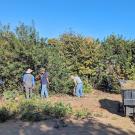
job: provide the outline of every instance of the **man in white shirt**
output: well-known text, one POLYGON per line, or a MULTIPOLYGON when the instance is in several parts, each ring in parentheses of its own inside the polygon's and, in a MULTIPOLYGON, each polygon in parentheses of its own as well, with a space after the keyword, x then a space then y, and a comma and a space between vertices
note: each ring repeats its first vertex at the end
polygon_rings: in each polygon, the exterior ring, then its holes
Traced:
POLYGON ((73 79, 75 84, 75 95, 78 97, 82 97, 83 95, 83 84, 80 78, 81 77, 71 75, 71 79, 73 79))

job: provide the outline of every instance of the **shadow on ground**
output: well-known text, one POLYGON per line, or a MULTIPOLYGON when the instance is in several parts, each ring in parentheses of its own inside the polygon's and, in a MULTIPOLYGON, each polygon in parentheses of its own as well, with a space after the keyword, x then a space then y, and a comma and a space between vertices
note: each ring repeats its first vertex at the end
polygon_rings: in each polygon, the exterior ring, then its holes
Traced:
POLYGON ((61 127, 58 129, 54 128, 54 123, 52 120, 48 120, 40 122, 34 123, 18 121, 9 121, 2 124, 0 124, 0 135, 135 135, 135 132, 129 131, 124 131, 121 129, 117 127, 115 127, 111 125, 106 125, 100 122, 93 118, 89 119, 68 121, 68 126, 66 127, 61 127))
POLYGON ((99 101, 99 102, 101 106, 101 108, 108 110, 110 113, 115 114, 122 116, 124 116, 124 112, 119 110, 121 109, 119 108, 120 106, 120 102, 118 101, 107 99, 102 99, 100 100, 99 101))

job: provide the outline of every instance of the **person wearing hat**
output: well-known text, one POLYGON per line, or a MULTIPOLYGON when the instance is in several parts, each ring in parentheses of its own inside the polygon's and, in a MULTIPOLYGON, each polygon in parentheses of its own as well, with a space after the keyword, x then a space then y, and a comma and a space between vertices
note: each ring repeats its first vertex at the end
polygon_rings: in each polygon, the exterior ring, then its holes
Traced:
POLYGON ((31 73, 33 72, 33 70, 29 68, 29 70, 28 68, 23 77, 23 85, 25 89, 26 95, 27 100, 28 99, 32 97, 32 90, 33 90, 35 85, 35 81, 34 77, 31 73))
POLYGON ((40 70, 40 74, 41 88, 41 96, 42 98, 46 97, 47 99, 48 95, 48 88, 47 87, 49 83, 48 74, 49 73, 45 71, 45 68, 41 68, 40 70))

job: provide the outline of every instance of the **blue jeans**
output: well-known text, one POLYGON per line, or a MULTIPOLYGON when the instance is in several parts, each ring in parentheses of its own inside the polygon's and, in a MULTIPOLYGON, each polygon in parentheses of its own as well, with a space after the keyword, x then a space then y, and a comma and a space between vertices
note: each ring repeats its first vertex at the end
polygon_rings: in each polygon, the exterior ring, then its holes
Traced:
POLYGON ((77 84, 76 89, 76 96, 79 97, 83 96, 83 85, 84 84, 81 83, 77 84))
POLYGON ((47 84, 45 84, 41 86, 41 97, 45 97, 43 96, 48 97, 48 93, 47 84))

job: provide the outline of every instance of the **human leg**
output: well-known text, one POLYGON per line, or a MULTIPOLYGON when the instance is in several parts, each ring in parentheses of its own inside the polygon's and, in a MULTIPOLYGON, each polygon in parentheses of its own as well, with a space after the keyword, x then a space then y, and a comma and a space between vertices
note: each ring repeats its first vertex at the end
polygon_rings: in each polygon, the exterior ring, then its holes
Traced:
POLYGON ((28 100, 29 98, 29 87, 25 86, 25 95, 28 100))
POLYGON ((47 85, 43 86, 45 87, 45 95, 47 99, 48 96, 48 92, 47 85))
POLYGON ((41 97, 44 97, 45 95, 45 85, 42 85, 41 88, 41 97))
POLYGON ((83 84, 78 84, 80 85, 79 89, 79 93, 82 98, 83 94, 83 84))
POLYGON ((76 89, 76 96, 79 97, 80 97, 80 95, 79 91, 80 87, 79 84, 77 84, 76 89))
POLYGON ((32 88, 29 88, 29 96, 31 99, 32 95, 32 88))

